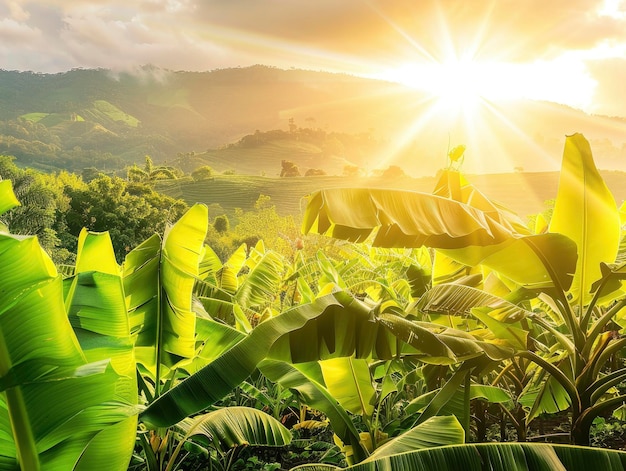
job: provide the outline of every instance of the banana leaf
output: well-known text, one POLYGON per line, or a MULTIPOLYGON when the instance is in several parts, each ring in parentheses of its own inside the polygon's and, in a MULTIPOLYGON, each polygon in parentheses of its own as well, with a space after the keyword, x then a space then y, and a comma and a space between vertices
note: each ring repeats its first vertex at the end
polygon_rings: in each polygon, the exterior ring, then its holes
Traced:
MULTIPOLYGON (((512 398, 509 392, 501 388, 493 386, 477 384, 470 384, 469 400, 482 399, 492 403, 503 403, 512 404, 512 398)), ((447 399, 447 400, 437 411, 438 414, 443 415, 451 414, 457 417, 463 417, 466 413, 465 406, 465 386, 460 383, 447 399)), ((440 391, 439 389, 419 396, 408 403, 405 408, 405 412, 408 416, 420 413, 430 404, 440 391)))
MULTIPOLYGON (((482 471, 486 469, 493 471, 560 471, 587 471, 591 469, 600 469, 604 471, 614 471, 626 469, 626 452, 611 450, 576 446, 520 443, 496 443, 494 444, 475 444, 455 445, 431 448, 404 453, 395 454, 352 466, 344 469, 351 471, 377 471, 381 470, 398 471, 404 470, 419 471, 454 471, 458 470, 471 471, 482 471)), ((310 466, 302 465, 294 468, 290 471, 333 471, 338 468, 326 465, 316 465, 310 466)))
POLYGON ((502 298, 489 293, 483 290, 455 283, 445 283, 433 287, 424 294, 415 304, 415 308, 421 312, 453 315, 458 316, 470 316, 473 308, 487 308, 491 312, 497 313, 497 319, 504 322, 516 322, 534 314, 533 313, 502 298))
POLYGON ((9 210, 20 205, 20 203, 13 192, 13 188, 11 180, 0 180, 0 216, 9 210))
MULTIPOLYGON (((76 275, 63 281, 69 286, 65 302, 68 310, 68 316, 85 356, 90 363, 109 359, 112 367, 119 376, 116 386, 116 396, 125 403, 131 405, 137 404, 137 381, 134 348, 131 337, 120 270, 116 262, 112 244, 108 233, 89 233, 84 228, 79 237, 77 256, 76 275)), ((91 442, 81 457, 79 469, 94 470, 99 463, 106 462, 111 469, 123 469, 133 451, 137 424, 137 414, 121 422, 100 432, 91 442)))
POLYGON ((193 418, 186 418, 176 426, 184 433, 183 442, 192 437, 200 438, 207 444, 211 444, 217 451, 226 452, 232 447, 246 445, 279 446, 288 445, 291 441, 291 433, 277 420, 271 416, 257 409, 239 406, 219 409, 193 418))
POLYGON ((450 415, 448 416, 438 416, 432 417, 400 435, 386 442, 375 450, 364 462, 376 461, 382 458, 414 450, 431 448, 441 446, 463 444, 465 440, 465 433, 463 428, 455 416, 450 415))
MULTIPOLYGON (((16 454, 2 457, 0 463, 14 462, 13 469, 19 464, 23 469, 34 470, 42 469, 64 471, 78 469, 109 470, 126 470, 133 443, 111 441, 111 429, 129 429, 137 410, 116 389, 122 380, 108 360, 88 363, 68 320, 64 303, 62 282, 51 261, 33 237, 16 237, 0 234, 0 262, 6 271, 0 279, 0 388, 3 392, 0 420, 9 421, 10 428, 5 421, 0 429, 11 430, 10 439, 14 444, 13 450, 16 454), (111 463, 93 458, 103 449, 103 445, 110 447, 111 463)), ((11 453, 11 446, 1 446, 7 442, 6 438, 0 441, 0 450, 11 453)))
POLYGON ((276 341, 290 332, 300 329, 308 322, 326 314, 333 316, 352 311, 358 306, 353 298, 345 292, 337 292, 316 299, 313 303, 298 306, 260 324, 246 337, 222 355, 176 386, 169 390, 148 406, 141 416, 142 420, 150 426, 163 427, 171 425, 213 404, 246 379, 263 359, 267 357, 276 341))
POLYGON ((374 411, 374 402, 376 395, 376 391, 373 384, 367 360, 348 357, 337 358, 321 361, 320 364, 326 387, 330 393, 345 409, 354 414, 363 415, 371 417, 374 411))
POLYGON ((487 213, 461 202, 423 193, 397 190, 367 189, 331 189, 314 192, 309 198, 302 228, 304 233, 313 232, 360 243, 373 236, 372 245, 383 247, 429 247, 442 250, 444 254, 468 266, 483 264, 522 285, 535 288, 551 287, 555 281, 568 290, 576 263, 576 246, 572 240, 561 234, 526 235, 517 231, 515 227, 504 218, 492 219, 487 213))
POLYGON ((464 203, 482 211, 491 218, 503 224, 510 224, 518 232, 522 234, 528 234, 529 230, 521 219, 517 215, 507 208, 489 199, 472 184, 468 181, 462 173, 456 170, 448 169, 444 169, 441 173, 433 191, 434 195, 440 196, 464 203))
POLYGON ((208 212, 206 206, 198 204, 192 207, 174 225, 167 228, 162 243, 157 235, 150 238, 129 253, 123 265, 123 277, 132 334, 136 337, 135 346, 137 361, 157 377, 157 389, 159 388, 160 370, 163 366, 171 369, 180 361, 194 357, 195 350, 195 314, 192 310, 192 294, 194 282, 199 272, 199 264, 202 259, 204 239, 208 223, 208 212))
POLYGON ((617 255, 620 239, 620 215, 613 196, 596 168, 589 143, 580 133, 566 137, 558 190, 554 210, 550 224, 550 231, 566 235, 576 243, 578 250, 578 259, 573 283, 571 287, 572 300, 574 304, 587 304, 591 297, 590 290, 592 284, 602 276, 600 268, 601 262, 613 264, 617 255))
POLYGON ((354 242, 362 242, 375 232, 373 245, 383 247, 415 247, 426 246, 434 248, 455 248, 473 245, 495 245, 511 238, 513 231, 511 225, 498 223, 481 211, 459 202, 433 195, 408 190, 360 189, 333 189, 317 191, 310 196, 303 220, 303 233, 315 232, 354 242))
POLYGON ((268 357, 273 359, 297 363, 321 360, 340 357, 346 357, 354 355, 358 358, 366 358, 373 357, 383 359, 392 359, 397 352, 397 341, 391 332, 378 322, 374 315, 372 308, 354 299, 349 308, 335 312, 330 312, 318 317, 315 322, 310 322, 278 339, 269 352, 268 357))
POLYGON ((253 306, 264 305, 273 300, 277 296, 284 271, 282 259, 276 252, 268 251, 260 254, 254 250, 246 263, 250 271, 241 277, 235 297, 239 305, 245 309, 253 306))
POLYGON ((303 403, 314 409, 321 411, 329 420, 334 433, 340 438, 342 442, 351 447, 357 461, 363 460, 367 455, 360 442, 359 434, 347 412, 330 393, 322 382, 322 374, 318 363, 316 362, 294 365, 273 360, 265 360, 259 364, 260 371, 270 380, 298 393, 303 403))
POLYGON ((467 332, 430 323, 422 322, 413 322, 397 315, 387 314, 381 314, 378 318, 380 323, 385 326, 399 339, 407 343, 417 351, 417 355, 422 362, 433 364, 451 364, 473 358, 484 356, 492 360, 498 361, 511 357, 515 351, 511 348, 486 341, 467 332))

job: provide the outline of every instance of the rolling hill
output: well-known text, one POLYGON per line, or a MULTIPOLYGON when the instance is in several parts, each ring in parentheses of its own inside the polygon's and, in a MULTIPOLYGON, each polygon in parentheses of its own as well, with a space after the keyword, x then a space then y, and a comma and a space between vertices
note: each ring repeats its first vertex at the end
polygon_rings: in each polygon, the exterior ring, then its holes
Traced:
MULTIPOLYGON (((235 207, 251 211, 260 195, 268 195, 279 214, 298 217, 302 214, 304 197, 316 190, 326 188, 349 187, 391 188, 412 190, 431 193, 436 182, 435 177, 412 178, 407 176, 391 179, 379 177, 375 178, 327 176, 283 178, 236 175, 232 176, 218 175, 213 178, 201 181, 194 181, 189 178, 158 181, 155 187, 158 191, 172 197, 182 199, 189 203, 202 202, 209 205, 211 219, 220 214, 234 215, 235 207)), ((556 197, 559 176, 558 172, 526 172, 522 173, 467 175, 468 180, 490 199, 503 205, 522 217, 538 213, 546 209, 546 202, 556 197)), ((626 172, 602 171, 602 175, 614 196, 618 205, 626 200, 626 172)))
POLYGON ((373 170, 399 164, 411 176, 432 176, 444 163, 450 145, 467 144, 465 171, 471 173, 506 173, 515 169, 533 172, 558 170, 565 135, 580 131, 590 140, 600 169, 626 170, 626 119, 587 115, 579 110, 552 103, 525 101, 486 103, 472 116, 436 106, 422 94, 397 84, 323 72, 256 66, 207 72, 175 72, 147 67, 132 74, 80 69, 54 75, 0 70, 0 153, 16 155, 19 164, 50 170, 65 168, 79 170, 87 166, 119 168, 131 162, 141 162, 147 153, 157 162, 172 162, 184 155, 194 155, 188 165, 204 164, 251 175, 274 175, 280 171, 280 160, 292 160, 303 169, 320 168, 338 176, 346 164, 373 170), (235 144, 258 131, 285 130, 294 124, 301 128, 370 138, 370 145, 330 145, 326 142, 306 142, 281 139, 243 146, 235 144))

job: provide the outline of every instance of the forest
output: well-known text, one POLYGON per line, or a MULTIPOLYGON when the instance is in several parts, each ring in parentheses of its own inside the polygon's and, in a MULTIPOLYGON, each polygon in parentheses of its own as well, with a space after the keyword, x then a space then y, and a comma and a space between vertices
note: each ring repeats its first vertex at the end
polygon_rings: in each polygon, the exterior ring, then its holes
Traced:
MULTIPOLYGON (((0 470, 283 470, 494 469, 625 469, 626 365, 623 358, 626 257, 623 230, 625 216, 595 165, 590 143, 581 133, 565 137, 558 188, 553 205, 527 220, 488 198, 462 172, 465 146, 452 148, 431 192, 365 187, 319 189, 308 195, 301 218, 280 215, 269 196, 260 196, 252 209, 214 217, 206 204, 189 204, 155 191, 155 181, 174 178, 174 169, 153 164, 129 167, 125 177, 95 173, 86 178, 66 171, 46 174, 16 166, 12 157, 0 157, 0 264, 8 270, 0 279, 0 366, 3 394, 0 399, 0 470)), ((210 184, 210 168, 194 175, 210 184)))

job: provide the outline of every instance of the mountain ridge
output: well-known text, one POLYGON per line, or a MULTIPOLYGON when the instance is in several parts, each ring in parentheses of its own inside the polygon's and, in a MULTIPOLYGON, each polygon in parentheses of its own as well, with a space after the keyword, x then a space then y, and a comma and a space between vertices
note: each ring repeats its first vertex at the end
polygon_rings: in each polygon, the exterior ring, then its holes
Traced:
MULTIPOLYGON (((467 146, 465 170, 471 173, 499 173, 522 169, 528 171, 550 171, 558 169, 565 135, 580 131, 590 140, 599 168, 626 170, 626 119, 591 115, 567 106, 547 102, 515 101, 496 103, 486 102, 470 120, 454 110, 441 109, 423 94, 398 84, 327 72, 257 66, 201 72, 169 71, 147 67, 135 73, 115 73, 104 69, 79 69, 57 74, 46 74, 0 70, 0 118, 5 124, 0 130, 0 153, 16 155, 18 164, 50 170, 68 167, 72 170, 105 164, 112 168, 143 161, 143 155, 151 155, 158 162, 171 162, 184 153, 209 154, 202 162, 210 166, 221 150, 260 130, 289 129, 292 125, 331 132, 372 136, 372 148, 341 154, 341 148, 312 157, 293 148, 293 162, 307 168, 326 168, 338 175, 342 165, 351 164, 371 170, 397 164, 413 176, 433 175, 444 163, 449 147, 461 143, 467 146), (24 152, 20 148, 39 141, 55 155, 38 158, 36 151, 24 152)), ((284 153, 255 165, 254 152, 232 153, 232 162, 251 173, 272 175, 278 171, 284 153)))

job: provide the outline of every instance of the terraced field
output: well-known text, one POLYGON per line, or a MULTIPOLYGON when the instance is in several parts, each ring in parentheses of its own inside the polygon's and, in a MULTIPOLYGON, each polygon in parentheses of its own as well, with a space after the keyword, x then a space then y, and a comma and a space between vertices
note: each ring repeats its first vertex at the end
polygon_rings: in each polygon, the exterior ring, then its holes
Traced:
MULTIPOLYGON (((390 180, 381 178, 353 178, 334 176, 283 178, 238 175, 232 176, 219 175, 209 180, 195 182, 189 178, 158 182, 156 189, 165 194, 182 199, 189 203, 202 202, 212 206, 211 218, 220 213, 233 214, 236 207, 250 211, 260 195, 269 195, 279 214, 299 216, 304 206, 303 198, 315 190, 325 188, 348 187, 364 187, 408 189, 425 192, 431 192, 435 183, 434 177, 416 179, 407 177, 390 180)), ((526 216, 542 211, 545 207, 545 201, 555 197, 558 184, 558 174, 554 172, 471 175, 467 177, 472 183, 491 199, 500 203, 522 216, 526 216)), ((626 172, 601 172, 619 205, 626 199, 626 172)))

